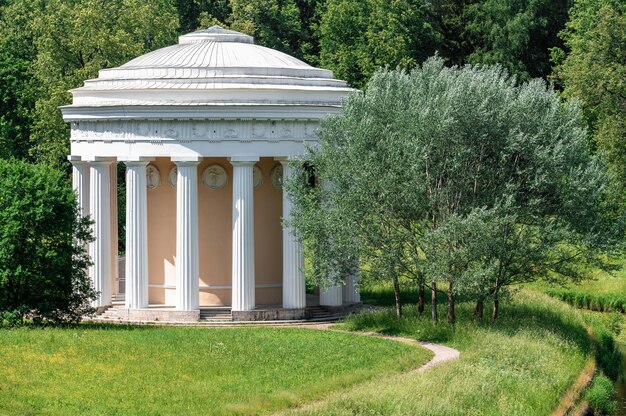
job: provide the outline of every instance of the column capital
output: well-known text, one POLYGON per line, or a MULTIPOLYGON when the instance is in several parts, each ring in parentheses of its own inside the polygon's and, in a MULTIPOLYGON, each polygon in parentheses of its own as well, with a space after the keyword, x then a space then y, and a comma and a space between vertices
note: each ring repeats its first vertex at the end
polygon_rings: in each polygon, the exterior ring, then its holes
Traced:
POLYGON ((127 168, 131 169, 134 168, 145 168, 151 162, 149 161, 123 161, 123 162, 127 168))
POLYGON ((143 164, 147 165, 149 162, 154 161, 154 158, 150 157, 124 157, 122 158, 118 158, 118 161, 125 163, 127 166, 130 165, 139 165, 143 164))
POLYGON ((228 157, 229 162, 234 166, 234 165, 243 166, 252 166, 259 161, 260 158, 256 156, 233 156, 229 158, 228 157))
POLYGON ((172 156, 171 159, 177 166, 191 166, 198 165, 203 159, 203 157, 199 155, 183 155, 181 156, 172 156))
POLYGON ((68 155, 67 158, 67 160, 73 164, 80 164, 85 163, 87 162, 83 161, 81 156, 73 155, 68 155))
POLYGON ((99 165, 103 165, 115 163, 117 162, 117 158, 113 157, 91 156, 89 157, 83 157, 82 160, 92 165, 98 164, 99 165))

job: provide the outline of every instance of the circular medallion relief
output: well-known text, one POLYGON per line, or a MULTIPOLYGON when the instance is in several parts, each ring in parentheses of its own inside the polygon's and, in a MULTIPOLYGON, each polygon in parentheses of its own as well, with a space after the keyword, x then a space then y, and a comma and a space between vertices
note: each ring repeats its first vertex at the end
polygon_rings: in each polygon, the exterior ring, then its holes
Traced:
POLYGON ((283 171, 283 167, 282 164, 277 164, 272 170, 270 176, 270 180, 273 186, 277 188, 282 188, 283 171))
POLYGON ((170 169, 168 176, 168 181, 169 183, 172 187, 176 188, 177 184, 177 168, 178 167, 174 166, 170 169))
POLYGON ((202 177, 204 185, 211 189, 215 190, 223 188, 227 184, 228 180, 228 176, 226 170, 221 166, 217 164, 208 166, 205 170, 202 177))
POLYGON ((148 164, 146 168, 146 172, 147 186, 148 189, 153 189, 157 187, 161 184, 161 174, 157 167, 152 164, 148 164))
POLYGON ((253 185, 255 189, 263 183, 263 176, 262 172, 259 167, 255 165, 253 168, 253 185))

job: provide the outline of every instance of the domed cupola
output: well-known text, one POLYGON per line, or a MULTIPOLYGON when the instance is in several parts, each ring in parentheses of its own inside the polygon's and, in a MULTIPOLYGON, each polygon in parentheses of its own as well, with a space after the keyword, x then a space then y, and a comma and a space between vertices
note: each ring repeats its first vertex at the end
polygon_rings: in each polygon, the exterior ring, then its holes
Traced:
MULTIPOLYGON (((62 109, 66 120, 79 120, 94 112, 93 108, 107 108, 107 117, 121 113, 113 108, 124 107, 122 113, 125 118, 134 117, 141 106, 194 106, 193 117, 255 117, 261 107, 283 108, 290 105, 300 115, 317 117, 323 113, 334 112, 349 89, 344 81, 334 79, 331 71, 313 67, 282 52, 254 44, 253 37, 244 34, 215 26, 180 36, 178 44, 163 48, 138 57, 119 67, 101 70, 97 79, 85 81, 84 86, 71 91, 74 97, 73 104, 62 109), (224 113, 224 107, 249 107, 249 111, 238 112, 229 115, 224 113), (222 109, 215 113, 210 109, 218 106, 222 109)), ((275 118, 284 118, 276 113, 275 118)), ((141 110, 141 118, 146 114, 141 110)))

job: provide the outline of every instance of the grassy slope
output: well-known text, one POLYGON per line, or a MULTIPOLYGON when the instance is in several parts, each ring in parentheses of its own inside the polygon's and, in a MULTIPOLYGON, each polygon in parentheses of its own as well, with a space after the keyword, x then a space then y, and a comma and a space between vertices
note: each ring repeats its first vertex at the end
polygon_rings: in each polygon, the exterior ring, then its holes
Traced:
POLYGON ((444 343, 462 351, 459 361, 443 364, 423 374, 404 374, 366 383, 346 392, 336 394, 317 407, 297 410, 292 413, 316 415, 359 415, 382 414, 407 415, 465 415, 469 414, 492 415, 537 415, 548 414, 553 410, 561 396, 580 372, 590 349, 588 337, 582 326, 579 313, 570 307, 540 294, 518 293, 514 299, 503 306, 501 319, 496 325, 472 323, 470 304, 464 304, 459 307, 460 322, 454 328, 442 323, 433 327, 427 319, 416 317, 414 313, 399 324, 389 311, 353 317, 342 327, 355 330, 374 330, 444 343))
POLYGON ((576 306, 596 310, 617 310, 621 311, 626 309, 626 260, 623 260, 615 265, 621 269, 609 273, 599 270, 593 272, 591 280, 586 280, 579 283, 571 283, 564 287, 552 286, 542 282, 533 283, 529 287, 549 294, 576 306))
POLYGON ((355 335, 298 329, 250 328, 205 329, 199 328, 149 328, 85 326, 75 329, 36 329, 0 330, 0 414, 41 415, 104 414, 108 415, 151 414, 247 414, 289 406, 376 376, 389 374, 417 366, 430 358, 430 352, 400 343, 355 335))

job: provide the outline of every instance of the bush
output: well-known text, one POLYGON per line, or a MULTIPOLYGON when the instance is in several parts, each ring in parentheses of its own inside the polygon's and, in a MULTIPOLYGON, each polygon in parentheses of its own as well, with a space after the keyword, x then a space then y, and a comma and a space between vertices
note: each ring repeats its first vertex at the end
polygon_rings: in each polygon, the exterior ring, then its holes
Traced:
POLYGON ((605 376, 601 375, 596 375, 593 380, 591 385, 587 391, 586 396, 590 406, 594 409, 595 414, 604 415, 617 415, 617 403, 615 399, 615 393, 611 380, 605 376))
POLYGON ((65 174, 45 165, 34 165, 19 161, 0 160, 0 314, 0 323, 4 326, 27 322, 39 323, 69 323, 78 322, 84 314, 93 312, 89 302, 95 298, 95 293, 85 271, 90 261, 85 249, 86 243, 91 240, 89 227, 90 221, 79 216, 75 195, 65 174))

